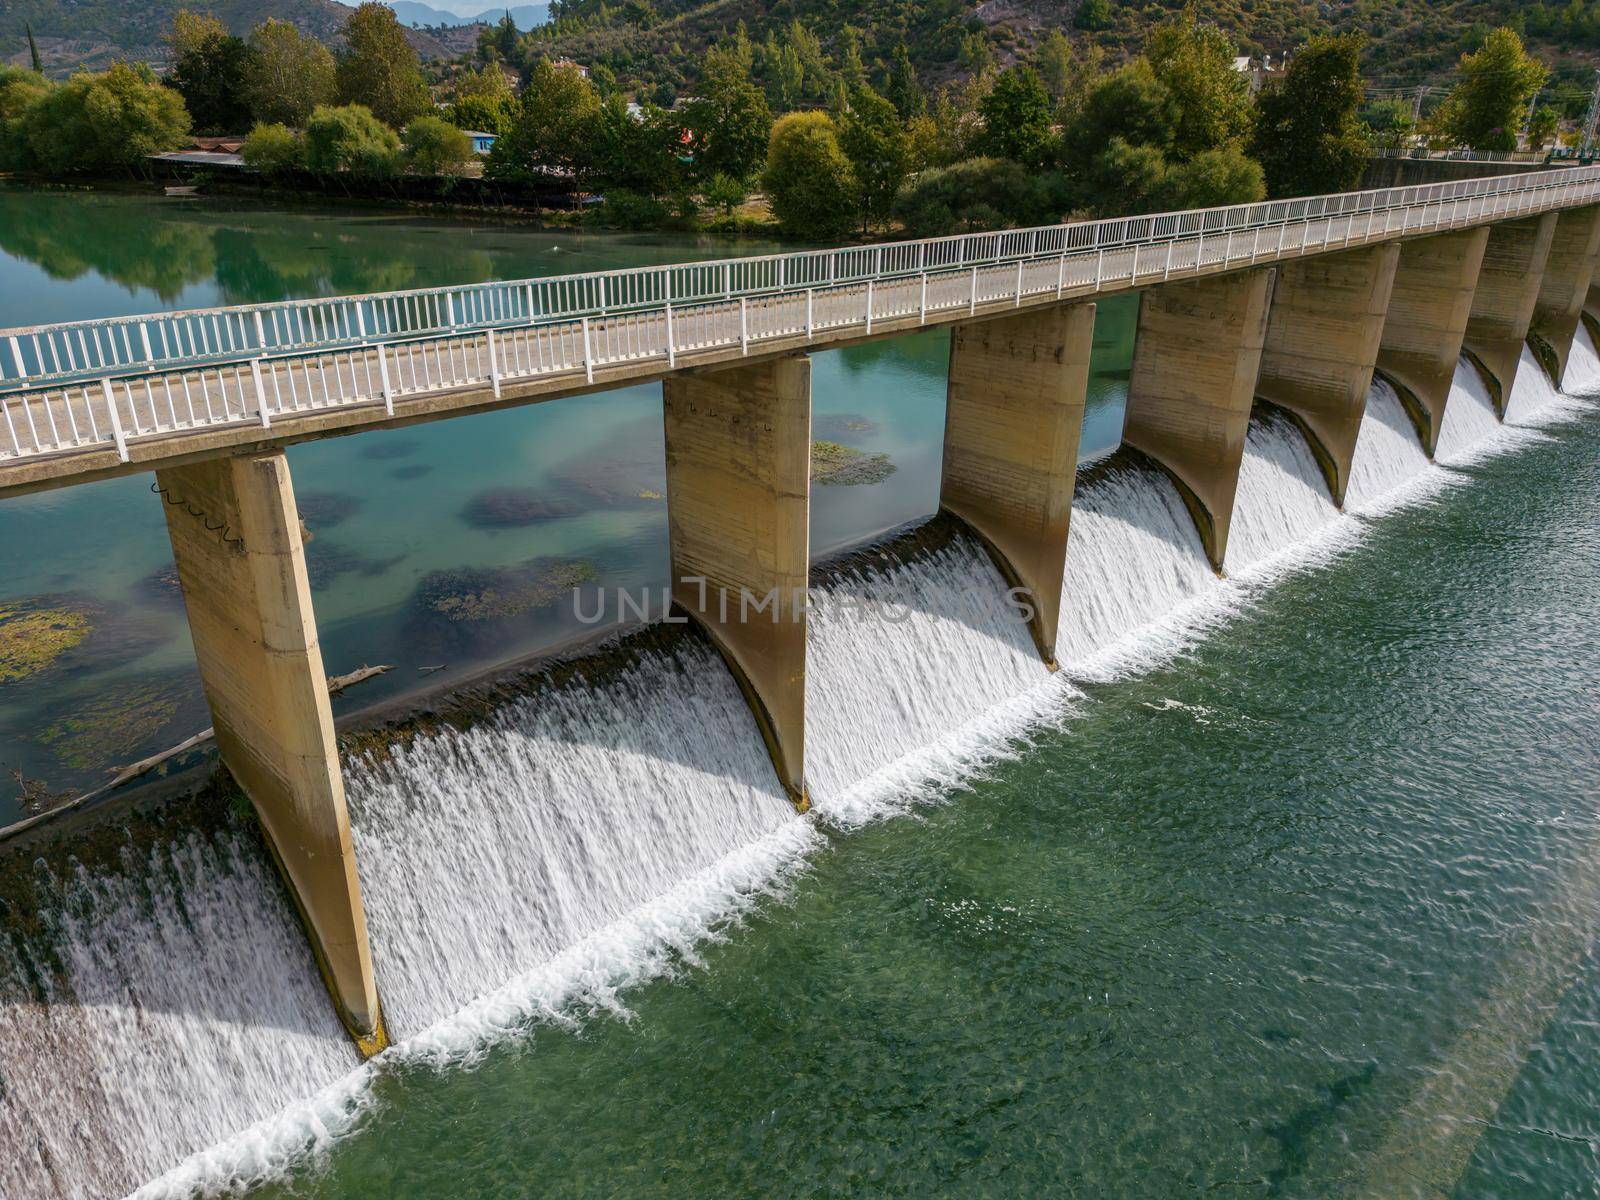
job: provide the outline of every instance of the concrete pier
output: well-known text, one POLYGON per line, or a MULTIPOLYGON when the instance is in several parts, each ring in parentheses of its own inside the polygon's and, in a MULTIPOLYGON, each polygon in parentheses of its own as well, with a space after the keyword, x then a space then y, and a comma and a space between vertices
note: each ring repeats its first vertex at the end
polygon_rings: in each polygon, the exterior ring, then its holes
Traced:
POLYGON ((1291 262, 1278 269, 1256 390, 1257 397, 1289 412, 1305 432, 1337 505, 1342 506, 1361 422, 1379 350, 1400 252, 1399 244, 1391 243, 1291 262))
POLYGON ((667 488, 674 603, 702 624, 723 654, 750 704, 783 786, 801 812, 808 807, 804 775, 806 624, 804 591, 808 583, 811 414, 811 365, 808 357, 788 357, 724 369, 689 372, 664 382, 667 488))
POLYGON ((341 1019, 366 1055, 387 1045, 375 983, 322 658, 312 607, 299 521, 286 456, 279 452, 214 460, 157 472, 193 642, 222 759, 252 803, 309 935, 312 947, 341 1019))
POLYGON ((1211 565, 1221 571, 1267 325, 1273 270, 1260 268, 1219 278, 1157 286, 1142 293, 1124 432, 1124 442, 1148 456, 1170 472, 1194 518, 1211 565))
POLYGON ((1540 216, 1491 225, 1463 346, 1484 375, 1497 413, 1503 418, 1538 298, 1559 214, 1553 211, 1540 216))
POLYGON ((1559 212, 1534 312, 1532 330, 1548 347, 1553 356, 1553 381, 1559 388, 1584 306, 1587 300, 1600 251, 1600 206, 1559 212))
POLYGON ((957 326, 952 335, 940 500, 941 508, 957 516, 981 536, 1010 587, 1026 591, 1034 613, 1029 626, 1041 656, 1053 670, 1062 584, 1094 329, 1095 305, 1081 303, 957 326))
POLYGON ((1415 425, 1426 452, 1431 458, 1436 446, 1470 316, 1489 233, 1486 227, 1403 241, 1377 357, 1377 371, 1390 381, 1415 425))

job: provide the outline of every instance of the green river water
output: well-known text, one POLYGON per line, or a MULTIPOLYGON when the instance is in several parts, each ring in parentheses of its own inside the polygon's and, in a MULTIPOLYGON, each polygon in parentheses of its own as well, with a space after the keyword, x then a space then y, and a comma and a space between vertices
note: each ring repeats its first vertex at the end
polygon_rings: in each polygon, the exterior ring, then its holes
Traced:
MULTIPOLYGON (((572 1011, 443 1068, 403 1058, 376 1071, 367 1115, 320 1153, 248 1188, 253 1197, 694 1197, 909 1196, 1600 1197, 1600 415, 1594 411, 1460 471, 1438 495, 1369 519, 1343 550, 1241 594, 1230 614, 1161 666, 1084 688, 965 782, 927 786, 914 810, 860 827, 821 824, 818 844, 781 891, 623 997, 626 1010, 572 1011)), ((639 390, 292 449, 297 489, 322 496, 327 562, 315 590, 329 670, 397 660, 388 695, 416 685, 416 667, 444 661, 458 675, 571 632, 558 613, 540 613, 469 636, 420 619, 415 596, 430 573, 492 567, 551 552, 593 559, 609 583, 656 581, 665 573, 664 511, 637 494, 658 488, 658 390, 639 390), (596 474, 623 479, 619 497, 534 529, 479 529, 461 516, 476 491, 517 481, 592 500, 596 474)), ((729 253, 714 243, 610 238, 404 217, 0 191, 0 326, 154 308, 504 277, 729 253)), ((178 603, 155 579, 169 565, 158 502, 137 477, 0 504, 0 599, 70 595, 105 617, 104 651, 0 689, 0 761, 69 784, 204 725, 178 603), (99 738, 47 734, 105 699, 154 691, 164 700, 106 720, 99 738)), ((817 490, 813 540, 819 554, 931 511, 936 499, 946 341, 930 335, 817 358, 817 434, 890 456, 898 471, 881 485, 817 490)), ((1117 443, 1132 310, 1104 308, 1086 453, 1117 443)))

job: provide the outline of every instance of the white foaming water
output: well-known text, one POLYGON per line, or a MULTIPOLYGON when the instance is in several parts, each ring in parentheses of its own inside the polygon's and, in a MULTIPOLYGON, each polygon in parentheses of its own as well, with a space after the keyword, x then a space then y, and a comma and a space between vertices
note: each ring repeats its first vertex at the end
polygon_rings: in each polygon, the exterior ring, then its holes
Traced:
MULTIPOLYGON (((476 727, 420 735, 381 758, 352 763, 346 773, 356 850, 385 1017, 394 1036, 412 1036, 507 986, 655 899, 704 875, 703 895, 684 898, 697 912, 735 903, 714 870, 720 860, 797 822, 797 815, 779 786, 750 713, 730 674, 711 647, 687 641, 671 652, 648 651, 609 680, 589 687, 550 687, 503 707, 476 727)), ((530 994, 547 995, 551 981, 541 976, 530 994)), ((483 1033, 465 1026, 457 1031, 465 1042, 483 1033)))
POLYGON ((1231 575, 1265 568, 1269 561, 1301 544, 1338 516, 1320 468, 1299 429, 1286 419, 1274 416, 1253 418, 1248 431, 1228 541, 1226 568, 1231 575))
POLYGON ((143 853, 125 852, 120 868, 40 880, 39 889, 60 902, 40 907, 41 931, 0 940, 0 1195, 10 1200, 123 1194, 157 1173, 347 1075, 359 1059, 334 1015, 300 929, 265 858, 244 834, 194 832, 143 853))
POLYGON ((1580 321, 1571 351, 1561 389, 1568 394, 1583 396, 1591 394, 1600 387, 1600 355, 1591 337, 1587 323, 1580 321))
POLYGON ((1153 622, 1170 623, 1180 611, 1215 593, 1220 583, 1207 560, 1194 523, 1171 480, 1158 470, 1118 463, 1077 490, 1069 534, 1057 653, 1066 670, 1083 677, 1103 677, 1142 663, 1170 648, 1171 640, 1150 636, 1153 622))
POLYGON ((1522 349, 1517 373, 1507 406, 1506 421, 1511 424, 1519 424, 1550 405, 1562 402, 1561 393, 1551 382, 1546 372, 1530 348, 1525 345, 1522 349))
POLYGON ((1368 511, 1388 505, 1412 483, 1426 475, 1430 464, 1414 426, 1393 388, 1384 380, 1375 378, 1369 391, 1346 489, 1345 506, 1348 511, 1368 511))
POLYGON ((1013 701, 1050 680, 1026 624, 1006 600, 1006 586, 984 550, 967 536, 959 536, 948 545, 913 562, 883 570, 852 570, 814 593, 809 619, 807 677, 807 779, 812 798, 827 817, 850 824, 875 812, 883 795, 946 772, 975 743, 993 740, 1013 701))
POLYGON ((1435 452, 1436 461, 1449 465, 1459 465, 1470 461, 1500 433, 1500 427, 1489 392, 1481 377, 1470 361, 1463 357, 1458 360, 1435 452))

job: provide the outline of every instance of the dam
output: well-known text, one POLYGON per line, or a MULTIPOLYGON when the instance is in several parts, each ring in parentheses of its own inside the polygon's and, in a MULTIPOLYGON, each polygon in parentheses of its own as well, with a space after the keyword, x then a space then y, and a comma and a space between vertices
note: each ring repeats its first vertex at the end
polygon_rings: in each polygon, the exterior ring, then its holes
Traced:
MULTIPOLYGON (((363 1111, 374 1076, 351 1073, 355 1058, 392 1040, 426 1060, 573 1003, 620 1010, 622 989, 782 887, 828 835, 795 811, 815 807, 825 829, 851 828, 993 761, 994 748, 1072 703, 1075 687, 1163 661, 1307 546, 1333 547, 1400 495, 1448 477, 1430 462, 1469 464, 1523 423, 1549 419, 1598 369, 1584 316, 1600 228, 1582 171, 1439 193, 1304 205, 1297 217, 1179 215, 1152 241, 1074 252, 1031 233, 979 264, 872 267, 827 289, 771 287, 758 305, 731 267, 709 301, 621 308, 609 292, 578 320, 452 299, 442 310, 481 327, 409 340, 361 327, 387 300, 300 327, 334 332, 327 346, 233 347, 170 335, 167 347, 201 346, 187 361, 89 359, 88 346, 140 347, 139 331, 19 330, 4 402, 14 441, 0 452, 0 486, 17 495, 154 469, 220 751, 260 826, 222 809, 180 834, 147 830, 135 844, 170 890, 154 897, 131 863, 47 864, 30 883, 40 928, 9 943, 8 980, 30 980, 31 1004, 8 1003, 0 1041, 71 1069, 75 1103, 123 1154, 74 1156, 71 1129, 45 1121, 58 1081, 6 1072, 6 1143, 24 1147, 6 1194, 125 1190, 172 1169, 244 1175, 363 1111), (450 713, 349 753, 336 744, 286 447, 310 439, 603 389, 633 379, 664 380, 665 478, 676 622, 628 638, 580 690, 555 670, 479 717, 450 713), (891 339, 931 323, 951 326, 938 519, 863 550, 812 563, 808 535, 813 369, 802 350, 891 339), (1099 294, 1138 293, 1122 450, 1079 466, 1085 390, 1099 294), (752 623, 721 616, 717 589, 793 604, 752 623), (116 922, 154 903, 161 940, 116 922), (172 1095, 154 1120, 127 1098, 172 1095), (625 344, 624 325, 644 340, 632 357, 593 346, 625 344), (182 1063, 211 1063, 209 1088, 182 1074, 182 1063), (260 1055, 255 1026, 273 1029, 273 1054, 260 1055), (191 966, 182 980, 164 977, 174 955, 191 966), (127 1024, 74 1019, 94 1007, 127 1024), (970 603, 1019 592, 1032 604, 970 603)), ((183 319, 224 332, 254 324, 219 313, 183 319)))

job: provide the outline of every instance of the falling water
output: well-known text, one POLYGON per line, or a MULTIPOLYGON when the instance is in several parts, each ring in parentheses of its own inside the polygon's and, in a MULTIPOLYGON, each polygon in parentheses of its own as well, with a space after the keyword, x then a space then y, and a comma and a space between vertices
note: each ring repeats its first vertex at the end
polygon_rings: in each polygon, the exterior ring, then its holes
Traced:
POLYGON ((1500 428, 1488 390, 1477 370, 1464 356, 1458 360, 1450 393, 1435 452, 1435 460, 1450 465, 1470 460, 1481 446, 1496 436, 1500 428))
POLYGON ((815 591, 810 617, 807 674, 807 778, 813 797, 824 810, 839 814, 850 789, 875 775, 886 778, 911 761, 914 774, 933 767, 926 752, 941 742, 947 752, 962 742, 963 731, 998 707, 1049 679, 1026 625, 1006 599, 1006 586, 984 550, 971 537, 960 533, 945 547, 896 566, 849 568, 815 591))
POLYGON ((123 1194, 157 1173, 332 1083, 357 1065, 356 1053, 334 1016, 301 930, 261 849, 249 832, 229 823, 218 829, 157 836, 150 848, 123 847, 114 861, 86 867, 73 860, 56 870, 34 863, 20 923, 8 921, 10 938, 0 936, 0 1194, 10 1200, 123 1194))
POLYGON ((1345 502, 1347 510, 1362 511, 1383 504, 1409 483, 1423 475, 1429 467, 1429 462, 1413 423, 1392 387, 1383 379, 1375 379, 1369 390, 1346 491, 1345 502))
MULTIPOLYGON (((353 827, 381 996, 392 1035, 409 1037, 497 990, 675 888, 687 887, 672 922, 692 908, 700 933, 733 903, 749 876, 717 871, 719 861, 769 837, 774 855, 789 849, 798 815, 781 790, 745 702, 718 655, 702 641, 685 637, 670 649, 643 651, 605 680, 586 687, 547 685, 497 710, 472 728, 427 733, 351 765, 347 775, 353 827)), ((658 953, 658 948, 630 944, 620 955, 658 953)), ((549 1002, 543 992, 524 997, 533 1010, 549 1002)), ((502 1012, 471 1019, 505 1024, 502 1012)), ((481 1035, 481 1028, 457 1030, 467 1040, 481 1035)))
POLYGON ((1575 395, 1589 395, 1600 385, 1600 355, 1597 351, 1586 322, 1580 322, 1570 353, 1567 367, 1563 380, 1563 391, 1575 395))
POLYGON ((1507 405, 1506 423, 1516 424, 1533 417, 1541 410, 1561 401, 1561 393, 1551 382, 1546 372, 1530 348, 1525 345, 1522 350, 1517 373, 1507 405))
POLYGON ((1150 626, 1216 589, 1219 582, 1208 562, 1193 521, 1170 479, 1157 469, 1127 462, 1096 468, 1077 490, 1068 543, 1058 647, 1059 659, 1072 674, 1094 676, 1131 658, 1142 662, 1151 645, 1145 634, 1150 626))
POLYGON ((1338 516, 1323 476, 1301 431, 1289 420, 1271 413, 1253 418, 1248 432, 1228 541, 1227 568, 1231 575, 1264 566, 1268 560, 1303 542, 1338 516))

